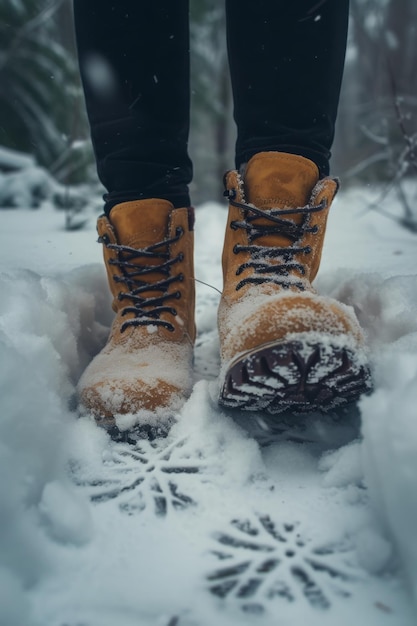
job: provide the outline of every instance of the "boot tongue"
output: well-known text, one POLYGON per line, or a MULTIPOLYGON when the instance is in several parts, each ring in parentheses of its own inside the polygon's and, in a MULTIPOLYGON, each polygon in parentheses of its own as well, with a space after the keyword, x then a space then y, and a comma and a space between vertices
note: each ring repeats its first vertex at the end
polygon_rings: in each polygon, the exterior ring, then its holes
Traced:
MULTIPOLYGON (((152 245, 160 243, 167 239, 169 235, 169 227, 170 215, 174 206, 166 200, 154 199, 143 200, 123 203, 112 207, 110 214, 110 221, 115 231, 116 237, 119 244, 140 250, 152 245)), ((157 257, 140 257, 129 260, 133 265, 145 267, 158 266, 165 260, 157 257)), ((139 279, 150 285, 156 283, 166 278, 166 274, 155 268, 155 272, 147 273, 139 279)), ((154 298, 163 293, 163 289, 153 290, 140 293, 143 298, 154 298)), ((163 245, 157 248, 156 252, 163 253, 169 252, 168 247, 163 245)), ((126 270, 127 274, 133 270, 126 270)))
MULTIPOLYGON (((304 207, 309 203, 312 191, 319 178, 319 172, 317 166, 309 160, 301 156, 277 152, 264 152, 257 154, 248 161, 244 178, 245 198, 248 203, 266 212, 273 209, 287 209, 304 207)), ((258 245, 272 247, 285 247, 293 245, 293 240, 283 234, 271 234, 257 238, 256 242, 258 245)), ((296 224, 301 224, 303 216, 300 212, 283 216, 284 220, 290 220, 296 224)), ((260 217, 252 220, 252 224, 260 226, 271 226, 271 221, 266 218, 260 217)))
POLYGON ((167 238, 168 230, 169 217, 173 207, 171 203, 165 200, 153 199, 148 199, 144 200, 127 202, 114 206, 110 213, 110 220, 115 232, 118 243, 132 248, 141 249, 153 244, 161 242, 167 238))
POLYGON ((320 178, 317 166, 309 160, 301 156, 277 152, 261 152, 252 157, 247 165, 244 177, 246 201, 263 210, 274 208, 296 208, 305 206, 309 202, 312 190, 320 178))

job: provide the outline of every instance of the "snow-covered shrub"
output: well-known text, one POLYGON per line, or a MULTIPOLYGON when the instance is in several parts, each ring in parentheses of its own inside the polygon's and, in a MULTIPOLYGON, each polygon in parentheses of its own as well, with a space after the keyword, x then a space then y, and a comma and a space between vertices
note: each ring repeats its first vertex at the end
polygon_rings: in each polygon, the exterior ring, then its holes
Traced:
POLYGON ((60 183, 45 169, 36 164, 34 157, 17 152, 0 146, 0 208, 40 208, 45 201, 51 203, 58 209, 66 210, 66 230, 73 230, 81 228, 85 223, 83 211, 87 206, 91 206, 93 190, 84 186, 76 188, 70 188, 60 183))

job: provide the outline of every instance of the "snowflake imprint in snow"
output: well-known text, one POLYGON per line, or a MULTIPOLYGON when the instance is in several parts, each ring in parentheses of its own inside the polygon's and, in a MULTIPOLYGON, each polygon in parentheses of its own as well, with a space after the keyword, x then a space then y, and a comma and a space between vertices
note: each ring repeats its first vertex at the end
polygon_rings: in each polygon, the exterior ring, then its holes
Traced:
POLYGON ((196 504, 194 499, 185 493, 181 485, 188 476, 199 473, 203 466, 202 456, 194 450, 190 452, 186 447, 187 439, 183 438, 170 443, 166 439, 153 441, 139 440, 133 446, 126 443, 113 443, 104 456, 102 465, 96 468, 96 476, 82 477, 80 468, 74 472, 77 485, 87 488, 92 503, 102 503, 116 501, 121 511, 132 514, 147 510, 159 516, 166 516, 170 510, 180 510, 196 504))
POLYGON ((298 523, 276 523, 267 515, 258 515, 249 520, 233 520, 227 531, 214 534, 218 546, 211 551, 220 562, 219 566, 207 576, 210 592, 220 598, 237 603, 244 612, 261 613, 266 609, 266 604, 275 600, 280 600, 289 603, 302 602, 316 609, 323 610, 330 608, 335 597, 347 598, 352 595, 352 584, 359 578, 354 566, 348 561, 352 551, 345 545, 316 545, 303 534, 298 523))

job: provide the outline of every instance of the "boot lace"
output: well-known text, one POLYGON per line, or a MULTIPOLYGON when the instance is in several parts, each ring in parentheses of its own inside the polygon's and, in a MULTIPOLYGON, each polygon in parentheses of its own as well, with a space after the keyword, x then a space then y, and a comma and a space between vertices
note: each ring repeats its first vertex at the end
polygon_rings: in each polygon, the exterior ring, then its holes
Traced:
POLYGON ((132 312, 135 317, 127 320, 122 324, 120 331, 124 332, 129 326, 142 326, 149 325, 166 327, 172 333, 175 329, 173 324, 168 321, 160 319, 161 313, 168 313, 176 317, 178 310, 166 303, 170 300, 181 298, 181 291, 167 293, 171 284, 184 281, 184 275, 180 273, 171 277, 171 269, 174 264, 182 261, 184 257, 183 253, 179 253, 176 257, 170 258, 169 246, 177 241, 184 235, 183 227, 177 227, 176 236, 138 250, 124 245, 110 243, 107 235, 98 238, 98 242, 104 244, 108 249, 117 251, 117 259, 110 259, 109 264, 119 267, 122 275, 113 275, 114 282, 127 285, 128 291, 118 293, 118 300, 129 300, 132 304, 122 309, 122 316, 132 312), (142 266, 135 263, 137 259, 156 260, 162 260, 159 264, 142 266), (151 283, 146 280, 147 275, 157 273, 167 277, 151 283), (154 297, 144 297, 143 292, 157 292, 154 297))
POLYGON ((233 249, 234 255, 243 252, 250 252, 251 260, 240 265, 235 274, 239 275, 246 269, 251 267, 254 271, 254 275, 243 278, 236 286, 236 291, 240 290, 245 284, 256 284, 271 283, 279 285, 285 288, 296 287, 302 291, 306 289, 304 282, 300 280, 289 279, 292 271, 298 271, 303 277, 306 273, 305 265, 295 260, 295 256, 300 254, 309 255, 313 249, 308 245, 302 246, 302 239, 306 233, 316 234, 320 228, 316 225, 310 226, 311 215, 323 210, 326 205, 325 200, 316 206, 309 206, 287 209, 273 209, 266 212, 254 206, 236 201, 236 190, 227 190, 223 193, 229 200, 230 204, 245 211, 243 221, 232 221, 229 226, 234 230, 241 228, 247 232, 249 245, 242 245, 236 244, 233 249), (258 239, 270 235, 281 235, 291 240, 292 244, 286 247, 279 247, 259 245, 254 243, 258 239), (301 223, 297 224, 283 216, 296 214, 304 216, 301 223), (254 223, 261 217, 269 223, 264 224, 254 223), (274 259, 282 262, 273 264, 274 259))

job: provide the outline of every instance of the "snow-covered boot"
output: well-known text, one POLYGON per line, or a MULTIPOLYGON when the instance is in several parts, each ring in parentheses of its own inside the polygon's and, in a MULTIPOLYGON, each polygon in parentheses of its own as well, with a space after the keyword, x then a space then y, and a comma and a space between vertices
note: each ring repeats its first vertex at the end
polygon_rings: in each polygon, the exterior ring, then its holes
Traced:
POLYGON ((218 316, 221 353, 221 366, 219 400, 225 406, 276 413, 289 409, 297 411, 327 410, 339 404, 353 400, 369 388, 370 380, 362 332, 352 309, 332 299, 318 295, 311 286, 319 267, 329 208, 338 188, 337 182, 331 178, 320 179, 316 165, 304 157, 278 152, 262 152, 251 158, 242 176, 236 171, 229 171, 225 176, 226 192, 230 202, 223 255, 224 286, 218 316))
POLYGON ((92 413, 101 425, 113 427, 116 415, 135 414, 130 422, 151 425, 166 424, 191 392, 192 378, 192 357, 195 334, 194 314, 195 298, 193 263, 193 210, 186 208, 174 209, 170 202, 158 198, 117 204, 111 211, 109 219, 104 216, 99 217, 97 227, 100 241, 103 245, 104 258, 113 299, 113 308, 116 314, 107 344, 88 366, 78 385, 80 403, 85 411, 92 413))

